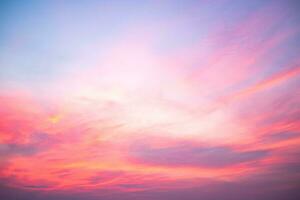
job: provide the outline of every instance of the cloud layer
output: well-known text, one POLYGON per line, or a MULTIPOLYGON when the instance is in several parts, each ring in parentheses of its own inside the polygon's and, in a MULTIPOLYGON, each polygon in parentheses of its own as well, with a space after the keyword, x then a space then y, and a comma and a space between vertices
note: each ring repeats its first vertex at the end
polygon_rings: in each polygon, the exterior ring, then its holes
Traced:
POLYGON ((299 5, 294 1, 257 1, 143 2, 68 2, 44 1, 46 2, 10 3, 1 3, 0 25, 6 29, 0 35, 3 44, 0 48, 0 194, 7 200, 18 198, 46 200, 63 199, 162 199, 299 199, 300 175, 300 117, 300 95, 299 91, 300 65, 299 5))

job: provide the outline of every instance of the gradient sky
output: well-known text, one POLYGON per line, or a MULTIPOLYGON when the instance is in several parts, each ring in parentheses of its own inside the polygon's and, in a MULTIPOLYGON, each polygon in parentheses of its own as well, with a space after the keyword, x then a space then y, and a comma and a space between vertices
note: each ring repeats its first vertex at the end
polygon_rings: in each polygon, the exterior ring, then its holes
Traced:
POLYGON ((147 1, 61 1, 57 0, 29 1, 2 1, 0 3, 0 199, 7 200, 17 199, 28 200, 133 200, 182 200, 218 199, 245 200, 300 200, 300 1, 237 0, 197 1, 157 0, 147 1))

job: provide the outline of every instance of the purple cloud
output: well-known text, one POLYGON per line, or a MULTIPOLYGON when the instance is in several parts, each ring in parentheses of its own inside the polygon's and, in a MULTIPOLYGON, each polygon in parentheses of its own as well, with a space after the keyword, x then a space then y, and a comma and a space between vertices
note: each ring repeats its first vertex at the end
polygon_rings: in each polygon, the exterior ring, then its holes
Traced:
POLYGON ((153 148, 149 146, 145 146, 139 145, 132 150, 132 155, 137 162, 155 165, 176 166, 190 166, 211 167, 215 168, 222 167, 258 160, 263 158, 268 155, 268 151, 259 150, 253 151, 246 151, 240 152, 224 146, 196 146, 185 144, 181 144, 176 146, 171 147, 159 148, 153 148))

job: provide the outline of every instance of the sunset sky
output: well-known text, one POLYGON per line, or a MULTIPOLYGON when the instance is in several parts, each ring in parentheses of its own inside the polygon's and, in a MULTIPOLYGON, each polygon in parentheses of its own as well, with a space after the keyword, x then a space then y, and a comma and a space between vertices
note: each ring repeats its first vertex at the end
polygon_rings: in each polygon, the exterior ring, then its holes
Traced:
POLYGON ((0 4, 0 200, 194 200, 300 200, 300 0, 218 0, 214 1, 166 0, 104 1, 78 0, 2 0, 0 4))

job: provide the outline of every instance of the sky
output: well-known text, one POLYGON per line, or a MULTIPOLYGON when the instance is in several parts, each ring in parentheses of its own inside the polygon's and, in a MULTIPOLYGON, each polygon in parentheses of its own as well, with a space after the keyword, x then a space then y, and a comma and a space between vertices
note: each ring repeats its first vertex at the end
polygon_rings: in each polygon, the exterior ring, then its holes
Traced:
POLYGON ((186 1, 172 0, 131 1, 27 0, 1 0, 0 5, 0 199, 11 200, 116 200, 123 199, 154 200, 201 200, 229 199, 234 200, 296 200, 300 198, 300 3, 296 0, 218 0, 186 1))

